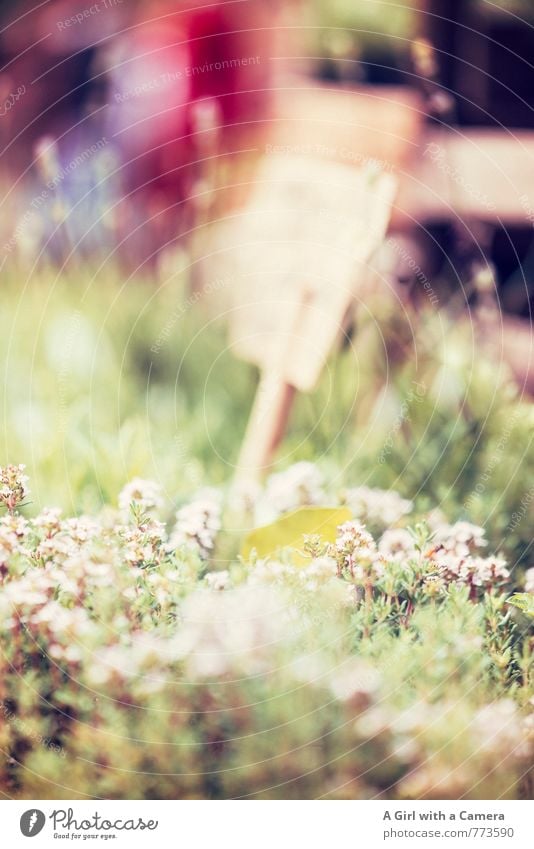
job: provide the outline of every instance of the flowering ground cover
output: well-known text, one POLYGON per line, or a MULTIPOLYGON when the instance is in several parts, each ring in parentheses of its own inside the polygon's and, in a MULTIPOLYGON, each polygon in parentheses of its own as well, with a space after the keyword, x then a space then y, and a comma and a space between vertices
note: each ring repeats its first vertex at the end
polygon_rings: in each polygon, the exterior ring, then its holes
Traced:
POLYGON ((349 347, 334 357, 314 395, 299 397, 276 470, 262 484, 235 492, 230 483, 257 377, 253 369, 234 360, 212 305, 188 295, 187 280, 176 276, 147 284, 106 271, 105 282, 85 269, 59 276, 41 271, 28 289, 7 279, 0 323, 0 351, 4 365, 0 508, 0 790, 10 798, 511 798, 532 796, 533 678, 532 437, 532 410, 501 368, 472 353, 471 328, 433 311, 414 327, 380 306, 380 330, 361 321, 349 347), (416 346, 417 358, 397 356, 408 345, 416 346))
MULTIPOLYGON (((0 587, 2 751, 1 783, 4 794, 25 798, 514 798, 531 793, 534 714, 532 679, 533 634, 528 615, 508 602, 513 584, 506 561, 488 547, 483 529, 464 520, 450 524, 438 509, 423 515, 396 493, 361 487, 333 493, 314 464, 300 463, 268 479, 265 486, 243 500, 219 490, 206 490, 179 508, 173 521, 165 523, 165 495, 156 483, 138 478, 125 485, 116 503, 91 516, 63 517, 59 509, 45 509, 31 518, 23 518, 29 483, 20 465, 1 469, 0 587), (343 505, 351 517, 329 535, 317 523, 297 547, 276 548, 276 529, 281 515, 304 523, 317 504, 343 505), (222 563, 225 529, 242 527, 248 512, 249 523, 269 514, 270 523, 263 532, 274 551, 222 563)), ((526 573, 526 590, 533 590, 533 570, 526 573)))

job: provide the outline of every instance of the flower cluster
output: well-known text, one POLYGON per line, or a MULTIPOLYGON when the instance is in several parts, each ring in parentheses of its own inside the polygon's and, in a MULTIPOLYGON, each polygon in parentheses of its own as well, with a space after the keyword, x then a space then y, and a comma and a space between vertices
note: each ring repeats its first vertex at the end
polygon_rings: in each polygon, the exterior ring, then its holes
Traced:
POLYGON ((447 553, 453 554, 458 557, 465 557, 472 553, 478 549, 487 545, 484 529, 465 521, 459 521, 452 525, 444 523, 437 523, 433 539, 434 546, 447 553))
POLYGON ((380 577, 384 571, 384 561, 377 548, 376 542, 364 526, 354 521, 344 523, 338 529, 338 533, 335 543, 329 547, 328 552, 337 564, 339 575, 347 575, 363 583, 373 576, 380 577))
POLYGON ((175 550, 181 547, 185 547, 198 552, 201 557, 205 559, 211 554, 214 548, 216 537, 221 527, 221 499, 219 493, 213 489, 207 489, 199 494, 192 502, 179 509, 176 514, 176 523, 169 540, 169 550, 175 550))
POLYGON ((321 504, 325 496, 323 475, 315 464, 308 462, 300 462, 293 465, 283 472, 273 474, 268 478, 265 489, 264 501, 267 507, 273 514, 278 515, 298 508, 303 506, 321 504))
POLYGON ((273 661, 277 653, 276 646, 284 643, 290 636, 290 631, 287 604, 282 595, 272 588, 264 587, 260 593, 257 588, 241 587, 224 593, 216 594, 200 590, 189 595, 182 608, 182 627, 174 642, 174 650, 186 661, 186 674, 192 679, 230 675, 252 675, 269 672, 273 661))
POLYGON ((132 505, 143 513, 160 510, 163 506, 163 499, 161 487, 155 482, 136 477, 123 488, 119 495, 118 503, 121 511, 128 512, 132 505))
POLYGON ((503 558, 498 556, 485 558, 469 556, 462 558, 452 555, 446 554, 437 558, 438 565, 442 575, 447 582, 455 582, 477 588, 483 587, 487 589, 500 586, 506 583, 509 577, 509 572, 506 566, 506 562, 503 558))
POLYGON ((2 566, 5 566, 11 556, 18 553, 26 553, 24 542, 28 531, 28 522, 21 516, 14 514, 9 514, 0 518, 0 574, 1 576, 2 566))
POLYGON ((0 467, 0 503, 3 503, 11 514, 17 507, 23 503, 29 493, 27 486, 28 478, 24 473, 25 467, 24 463, 17 465, 9 465, 5 467, 0 467))
POLYGON ((344 494, 344 500, 351 510, 355 518, 362 522, 385 527, 396 523, 413 510, 413 502, 403 498, 396 492, 370 488, 366 486, 361 487, 348 489, 344 494))
POLYGON ((230 585, 231 581, 229 570, 220 570, 218 571, 208 572, 205 576, 204 580, 208 588, 214 591, 219 591, 227 589, 230 585))
POLYGON ((385 560, 401 562, 413 559, 417 555, 414 538, 409 531, 403 528, 394 528, 385 531, 381 537, 378 544, 378 550, 385 560))
POLYGON ((140 521, 132 525, 126 526, 119 532, 124 542, 124 557, 130 564, 138 566, 157 566, 165 555, 164 546, 166 539, 165 525, 160 521, 143 516, 140 521))
POLYGON ((225 560, 225 569, 217 570, 214 551, 223 516, 220 493, 205 491, 178 510, 170 536, 158 515, 158 486, 137 480, 123 490, 118 509, 69 518, 53 507, 27 519, 11 508, 0 519, 0 709, 11 719, 3 724, 0 787, 23 798, 49 798, 61 783, 76 797, 131 798, 133 774, 139 798, 327 797, 366 798, 379 794, 398 799, 519 795, 534 743, 534 703, 529 676, 532 645, 528 634, 516 630, 500 589, 507 576, 503 560, 478 553, 485 541, 482 529, 463 523, 448 525, 432 516, 412 529, 391 526, 375 537, 359 520, 343 522, 332 542, 310 534, 301 546, 280 548, 271 557, 225 560), (58 773, 57 750, 65 754, 58 773))
POLYGON ((453 582, 470 587, 473 593, 479 588, 489 589, 503 586, 509 578, 509 572, 506 566, 506 561, 500 556, 482 557, 476 552, 479 548, 487 546, 484 529, 464 521, 450 525, 439 522, 432 539, 432 549, 427 556, 435 563, 443 579, 448 583, 453 582))

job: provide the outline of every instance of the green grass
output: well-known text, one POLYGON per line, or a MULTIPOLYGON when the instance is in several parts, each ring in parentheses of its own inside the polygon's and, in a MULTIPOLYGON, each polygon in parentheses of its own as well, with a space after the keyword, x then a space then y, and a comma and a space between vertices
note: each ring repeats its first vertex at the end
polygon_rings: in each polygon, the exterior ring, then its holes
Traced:
MULTIPOLYGON (((25 462, 32 481, 32 511, 57 503, 72 512, 91 511, 115 500, 124 483, 136 475, 160 481, 170 499, 179 502, 204 485, 230 482, 257 383, 257 370, 231 356, 226 325, 218 319, 218 300, 207 295, 188 307, 188 281, 183 274, 170 279, 130 279, 113 268, 91 270, 84 266, 60 274, 48 269, 32 275, 28 284, 22 272, 5 280, 1 294, 0 351, 3 369, 1 462, 25 462)), ((278 469, 304 458, 320 463, 332 487, 365 484, 396 489, 423 509, 442 506, 451 519, 468 517, 486 528, 491 544, 522 564, 532 562, 530 527, 533 515, 530 493, 534 471, 531 406, 521 401, 504 371, 475 352, 472 328, 433 309, 402 320, 379 302, 372 307, 373 321, 360 320, 349 345, 331 361, 314 393, 298 397, 285 441, 279 450, 278 469)))
MULTIPOLYGON (((1 563, 0 745, 9 755, 0 768, 2 792, 18 798, 230 798, 514 798, 531 795, 532 621, 505 601, 521 572, 513 570, 510 585, 479 590, 432 584, 436 569, 423 525, 419 527, 421 557, 388 563, 374 585, 356 576, 350 604, 341 578, 294 567, 292 550, 279 553, 288 569, 235 560, 240 537, 226 517, 211 563, 194 551, 170 550, 147 519, 132 514, 129 527, 113 507, 124 484, 136 475, 160 482, 166 498, 160 518, 168 523, 174 509, 205 485, 228 485, 257 383, 255 369, 233 359, 215 299, 203 298, 192 305, 186 279, 127 279, 117 270, 74 269, 58 275, 51 270, 8 278, 1 292, 0 351, 4 368, 0 464, 27 463, 32 502, 21 509, 27 518, 56 503, 69 513, 98 513, 96 535, 81 543, 68 520, 50 538, 39 524, 17 529, 18 517, 1 519, 1 563), (208 592, 204 574, 223 562, 233 589, 208 592), (205 672, 210 652, 223 667, 205 672)), ((376 322, 359 321, 351 345, 333 357, 315 393, 298 398, 276 468, 307 458, 323 468, 331 504, 346 485, 392 487, 415 502, 414 522, 426 510, 442 508, 449 520, 468 517, 486 528, 490 553, 504 549, 511 566, 530 563, 531 485, 534 462, 531 433, 532 412, 505 376, 485 358, 473 356, 472 327, 434 310, 402 321, 380 302, 371 309, 376 322)))

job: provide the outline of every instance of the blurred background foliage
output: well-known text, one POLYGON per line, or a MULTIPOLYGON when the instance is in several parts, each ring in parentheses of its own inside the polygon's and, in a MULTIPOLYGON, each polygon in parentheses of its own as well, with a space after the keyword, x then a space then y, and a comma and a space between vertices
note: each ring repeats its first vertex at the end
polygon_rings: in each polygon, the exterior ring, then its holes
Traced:
MULTIPOLYGON (((226 319, 232 297, 209 237, 210 222, 232 216, 243 204, 248 171, 268 145, 274 99, 289 92, 289 126, 300 113, 306 143, 318 140, 343 149, 345 136, 335 134, 341 86, 362 105, 352 128, 368 124, 368 85, 399 86, 399 115, 418 116, 399 135, 421 151, 437 117, 455 133, 471 126, 532 127, 532 64, 510 60, 509 42, 519 49, 530 32, 515 16, 533 19, 531 0, 444 2, 368 0, 252 0, 242 3, 129 0, 86 18, 83 0, 57 0, 32 7, 28 0, 0 2, 0 76, 3 216, 0 221, 2 420, 0 465, 26 463, 32 493, 24 514, 35 515, 45 506, 62 506, 67 515, 96 512, 114 504, 126 482, 137 476, 158 481, 167 495, 162 520, 206 486, 229 487, 258 381, 257 370, 233 357, 226 319), (423 36, 436 51, 436 72, 416 74, 409 48, 423 36), (332 117, 325 136, 307 130, 326 93, 332 117), (480 68, 473 62, 474 36, 500 50, 478 52, 480 68), (223 72, 207 68, 243 57, 223 72), (61 25, 78 11, 83 23, 61 25), (199 260, 216 257, 207 274, 199 260)), ((462 798, 471 791, 484 799, 531 793, 532 784, 503 762, 514 751, 515 739, 493 734, 491 702, 512 696, 523 710, 532 698, 528 675, 532 645, 524 615, 490 592, 479 605, 454 590, 440 600, 424 597, 403 631, 380 595, 373 607, 346 608, 322 591, 310 599, 302 641, 273 643, 272 665, 264 676, 237 669, 205 686, 181 684, 179 663, 161 690, 144 689, 143 674, 127 684, 119 674, 104 681, 102 698, 94 699, 92 659, 72 676, 42 658, 62 620, 54 607, 49 623, 30 617, 41 645, 25 625, 14 640, 9 616, 1 616, 6 652, 0 671, 4 715, 2 747, 13 755, 0 764, 0 779, 12 792, 31 798, 72 797, 72 790, 105 798, 233 797, 251 793, 300 798, 322 795, 462 798), (330 669, 355 650, 381 674, 379 688, 347 700, 312 685, 295 659, 323 654, 330 669), (38 733, 63 745, 72 757, 60 761, 36 740, 38 733), (376 701, 375 726, 355 727, 355 718, 376 701), (436 769, 400 786, 415 764, 428 762, 436 769), (456 775, 467 756, 475 775, 456 775)), ((515 243, 500 220, 466 222, 470 244, 452 213, 410 229, 407 255, 419 271, 380 284, 348 317, 342 350, 334 352, 314 393, 298 396, 274 470, 308 459, 322 467, 332 497, 352 485, 396 490, 415 502, 415 515, 441 509, 449 521, 466 518, 486 528, 488 552, 501 551, 509 561, 513 583, 533 563, 534 463, 532 404, 503 364, 500 284, 515 274, 513 310, 531 316, 532 209, 522 204, 515 243), (469 286, 479 258, 491 273, 492 305, 469 286)), ((168 581, 161 610, 152 583, 175 573, 175 563, 137 575, 119 549, 117 570, 88 603, 103 619, 90 652, 138 632, 135 606, 120 581, 141 582, 141 621, 166 635, 185 596, 196 591, 204 564, 197 563, 189 585, 168 581)), ((226 517, 213 565, 224 563, 244 582, 247 570, 226 517)), ((348 144, 364 162, 362 134, 354 129, 348 144)), ((129 653, 153 662, 153 651, 133 642, 129 653)), ((370 148, 394 125, 389 111, 370 148)), ((371 97, 393 109, 395 92, 371 97)), ((405 168, 402 151, 390 151, 399 173, 405 168)), ((227 623, 245 634, 233 607, 227 623)), ((108 564, 109 551, 96 551, 99 566, 108 564)), ((66 649, 74 648, 73 630, 65 632, 66 649)))
POLYGON ((377 0, 361 3, 348 2, 344 0, 313 0, 310 6, 310 16, 314 22, 311 38, 313 47, 322 58, 322 62, 319 66, 319 74, 328 78, 338 75, 348 81, 381 82, 394 65, 408 64, 409 40, 416 27, 417 1, 413 0, 400 4, 389 4, 385 15, 384 3, 377 0), (384 63, 381 67, 381 57, 384 63))
MULTIPOLYGON (((91 511, 115 500, 124 483, 136 475, 161 481, 173 505, 203 486, 230 482, 258 377, 254 368, 233 358, 216 293, 192 298, 187 286, 188 270, 157 282, 126 277, 110 267, 92 269, 86 264, 62 273, 43 268, 28 285, 16 274, 5 284, 0 326, 0 353, 4 369, 2 462, 26 462, 32 485, 31 513, 47 505, 60 505, 70 512, 91 511)), ((423 510, 440 506, 451 519, 466 517, 485 526, 492 546, 531 563, 531 490, 534 465, 532 438, 533 412, 503 370, 501 374, 474 344, 475 326, 429 307, 414 325, 409 315, 384 302, 357 317, 343 350, 331 359, 315 392, 298 397, 287 436, 278 454, 278 469, 305 458, 321 464, 332 491, 359 484, 396 489, 423 510), (523 501, 528 501, 518 524, 511 519, 523 501)))
MULTIPOLYGON (((0 47, 11 72, 2 78, 6 98, 25 89, 0 126, 6 144, 0 177, 4 191, 2 290, 0 349, 3 365, 3 432, 0 462, 26 462, 32 482, 32 512, 53 503, 75 512, 94 510, 115 499, 125 482, 137 474, 160 481, 174 503, 206 484, 226 484, 231 478, 257 383, 257 371, 233 358, 224 317, 230 293, 205 292, 199 266, 188 259, 210 253, 209 220, 231 216, 244 200, 236 188, 248 182, 243 174, 268 139, 269 95, 286 90, 289 73, 305 73, 298 87, 318 95, 317 78, 357 85, 410 80, 409 46, 425 31, 436 18, 431 2, 332 1, 251 3, 180 8, 161 2, 166 24, 153 29, 153 4, 125 3, 77 28, 57 26, 79 5, 54 2, 17 21, 13 2, 0 4, 6 28, 0 47), (236 56, 261 58, 223 73, 187 75, 186 70, 236 56), (25 49, 28 38, 40 45, 45 33, 55 33, 43 48, 25 49), (92 30, 106 26, 105 51, 92 30), (36 65, 47 84, 33 86, 36 65)), ((485 251, 498 287, 509 272, 485 245, 494 232, 469 246, 449 221, 439 221, 439 250, 428 251, 435 232, 412 233, 407 250, 421 266, 420 281, 430 279, 440 299, 437 309, 422 295, 416 306, 380 294, 360 307, 341 353, 333 355, 314 394, 299 397, 278 460, 278 468, 305 458, 322 464, 333 489, 358 483, 396 489, 425 509, 440 505, 450 518, 468 517, 486 527, 491 543, 515 558, 530 562, 532 409, 505 373, 497 332, 493 363, 482 326, 471 320, 476 303, 466 291, 472 274, 470 250, 485 251), (448 302, 460 298, 459 310, 448 302)), ((464 79, 463 45, 456 42, 471 11, 484 38, 489 11, 509 28, 519 23, 511 15, 528 16, 531 4, 517 0, 495 3, 472 0, 452 7, 458 14, 450 49, 437 39, 436 54, 454 59, 464 79)), ((528 271, 518 253, 513 264, 529 314, 528 271)), ((532 242, 531 220, 522 222, 527 248, 532 242)), ((442 67, 435 85, 453 86, 442 67)), ((507 92, 506 111, 521 99, 507 92)))

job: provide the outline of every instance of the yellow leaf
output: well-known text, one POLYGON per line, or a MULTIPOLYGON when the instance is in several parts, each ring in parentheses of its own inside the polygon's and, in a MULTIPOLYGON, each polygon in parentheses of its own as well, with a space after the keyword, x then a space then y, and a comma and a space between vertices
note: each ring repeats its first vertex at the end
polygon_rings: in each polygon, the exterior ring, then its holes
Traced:
MULTIPOLYGON (((259 557, 264 558, 274 554, 282 548, 302 549, 304 535, 318 534, 326 543, 335 541, 338 526, 351 519, 352 515, 349 509, 344 507, 302 507, 290 513, 285 514, 273 523, 254 529, 248 533, 243 542, 240 555, 247 560, 254 549, 259 557)), ((305 562, 305 558, 297 553, 295 559, 301 563, 305 562)))
POLYGON ((507 601, 507 603, 518 608, 528 616, 534 618, 534 597, 529 593, 514 593, 507 601))

